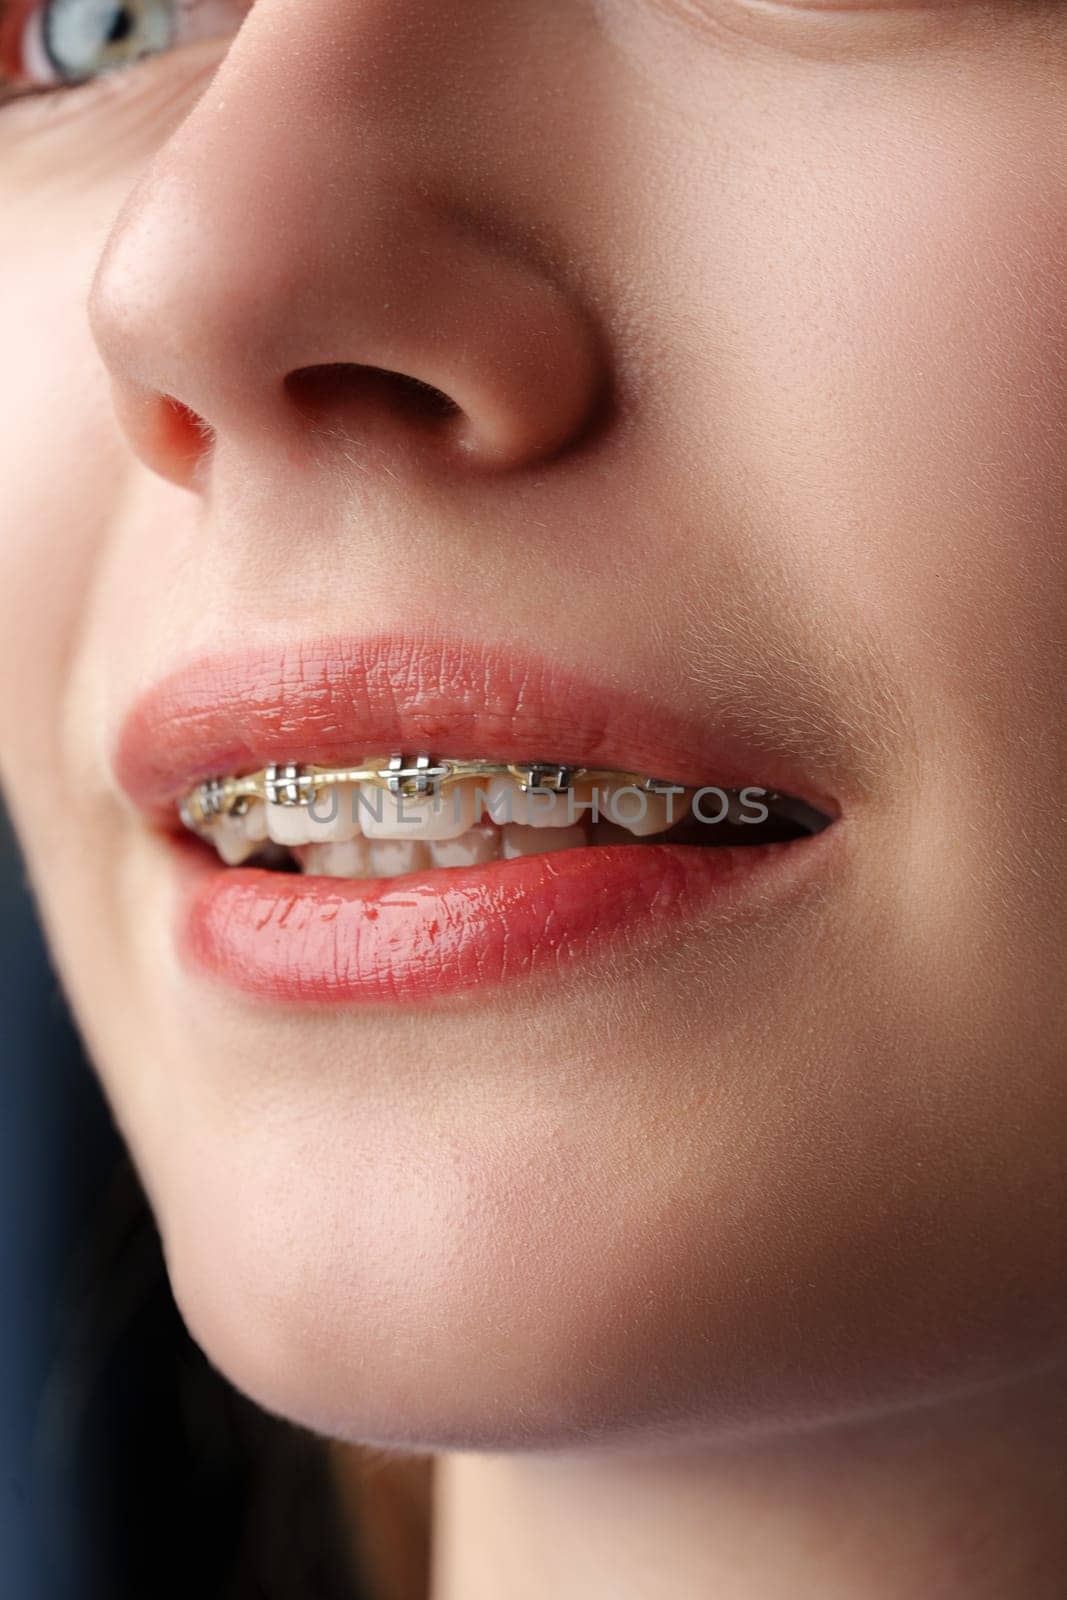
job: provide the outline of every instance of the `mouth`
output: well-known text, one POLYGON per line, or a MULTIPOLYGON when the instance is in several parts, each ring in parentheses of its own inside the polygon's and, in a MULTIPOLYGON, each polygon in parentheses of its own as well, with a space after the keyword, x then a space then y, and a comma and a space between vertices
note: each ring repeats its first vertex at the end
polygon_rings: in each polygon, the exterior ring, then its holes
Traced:
POLYGON ((538 669, 464 645, 457 651, 391 640, 309 646, 265 676, 262 662, 248 656, 186 670, 144 698, 124 724, 115 764, 121 783, 161 834, 180 840, 177 948, 189 967, 247 993, 276 1001, 410 1004, 564 968, 612 940, 633 946, 682 937, 694 917, 802 872, 839 815, 835 802, 783 784, 773 759, 756 760, 733 738, 710 756, 706 729, 689 742, 686 727, 662 711, 543 670, 538 669), (409 754, 368 755, 374 733, 394 737, 431 728, 441 740, 409 754), (388 696, 372 680, 383 650, 390 664, 388 696), (535 758, 518 752, 519 740, 536 737, 535 758), (366 744, 353 742, 358 720, 371 729, 366 744), (494 755, 468 754, 479 736, 494 755))
POLYGON ((196 786, 177 805, 181 823, 214 848, 222 863, 350 880, 391 878, 431 868, 450 870, 572 849, 658 842, 703 848, 754 847, 811 837, 830 825, 832 817, 794 796, 752 785, 730 790, 712 784, 693 787, 638 773, 538 761, 521 763, 451 760, 424 753, 408 757, 400 753, 330 768, 292 762, 274 763, 255 773, 212 778, 196 786))

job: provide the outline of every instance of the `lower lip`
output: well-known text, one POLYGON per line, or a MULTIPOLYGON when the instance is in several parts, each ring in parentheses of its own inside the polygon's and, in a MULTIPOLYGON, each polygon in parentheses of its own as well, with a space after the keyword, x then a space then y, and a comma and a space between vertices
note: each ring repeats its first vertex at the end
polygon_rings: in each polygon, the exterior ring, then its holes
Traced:
POLYGON ((796 879, 824 856, 828 830, 814 838, 787 844, 714 849, 668 845, 586 847, 465 869, 438 869, 387 880, 347 880, 222 867, 197 851, 197 869, 187 876, 179 910, 179 951, 190 966, 244 992, 268 1000, 305 1004, 346 1003, 411 1004, 514 982, 596 955, 610 942, 650 946, 683 936, 692 919, 796 879))

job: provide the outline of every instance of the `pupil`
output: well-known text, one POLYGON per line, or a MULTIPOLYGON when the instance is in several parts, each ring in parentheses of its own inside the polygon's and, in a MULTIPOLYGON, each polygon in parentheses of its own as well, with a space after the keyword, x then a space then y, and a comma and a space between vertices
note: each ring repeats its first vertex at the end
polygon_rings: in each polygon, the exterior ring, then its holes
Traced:
POLYGON ((133 23, 129 8, 124 6, 116 11, 107 33, 107 44, 114 44, 119 43, 127 38, 132 29, 133 23))

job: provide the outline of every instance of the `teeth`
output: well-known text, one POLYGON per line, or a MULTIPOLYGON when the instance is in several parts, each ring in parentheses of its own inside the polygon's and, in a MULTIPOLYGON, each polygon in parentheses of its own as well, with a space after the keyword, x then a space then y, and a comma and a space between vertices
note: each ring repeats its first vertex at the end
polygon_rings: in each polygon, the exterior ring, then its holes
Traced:
POLYGON ((260 841, 249 836, 244 817, 224 813, 218 820, 213 831, 212 838, 219 856, 225 864, 232 866, 240 865, 257 851, 260 841))
MULTIPOLYGON (((257 865, 288 870, 296 863, 306 875, 346 879, 390 878, 434 867, 465 867, 591 845, 628 844, 663 833, 690 816, 697 822, 729 821, 721 840, 697 837, 691 823, 674 836, 687 843, 737 843, 737 823, 779 818, 795 826, 786 838, 818 833, 833 820, 793 797, 754 787, 740 791, 702 788, 699 811, 689 791, 672 786, 669 793, 653 793, 654 781, 619 773, 582 776, 566 770, 572 787, 559 794, 533 787, 524 791, 512 773, 459 777, 427 795, 400 795, 370 781, 365 772, 354 773, 362 782, 334 782, 334 772, 319 776, 320 789, 298 774, 302 788, 288 795, 289 804, 266 802, 252 793, 249 780, 214 779, 180 804, 181 821, 213 843, 223 863, 236 867, 254 857, 257 865)), ((750 842, 766 842, 758 832, 750 842)))
POLYGON ((369 867, 370 853, 369 847, 363 839, 355 838, 349 840, 308 844, 300 853, 300 870, 306 874, 351 879, 364 878, 370 875, 369 867))
POLYGON ((483 805, 498 826, 571 827, 587 819, 593 795, 608 801, 617 791, 632 785, 637 810, 627 814, 624 824, 637 834, 660 832, 668 825, 664 807, 674 799, 651 794, 660 781, 618 771, 598 774, 592 769, 536 763, 506 767, 479 760, 432 763, 429 754, 415 757, 366 758, 359 771, 349 767, 334 770, 288 761, 236 778, 219 776, 203 781, 178 807, 182 821, 194 831, 208 834, 236 793, 240 795, 248 825, 247 837, 293 849, 314 842, 343 842, 363 832, 369 837, 448 840, 460 837, 480 820, 483 805), (432 784, 441 778, 447 781, 436 791, 432 784))
POLYGON ((363 838, 340 842, 314 843, 296 848, 303 874, 352 879, 395 876, 431 865, 438 867, 463 867, 485 863, 498 858, 500 851, 500 831, 489 824, 479 824, 457 839, 428 842, 380 839, 370 842, 363 838))
POLYGON ((316 843, 346 842, 354 839, 361 833, 361 813, 358 804, 359 787, 353 783, 327 786, 319 792, 310 807, 306 808, 312 831, 311 840, 316 843))
POLYGON ((259 800, 250 801, 244 814, 224 813, 218 817, 212 832, 212 840, 221 859, 228 865, 239 865, 253 855, 267 838, 267 822, 264 804, 259 800))
POLYGON ((433 841, 449 841, 458 839, 469 831, 479 819, 479 786, 476 780, 465 780, 442 789, 438 794, 423 798, 409 798, 367 785, 359 808, 364 835, 374 840, 433 841))
POLYGON ((269 839, 278 844, 290 847, 310 843, 312 839, 312 827, 307 806, 301 805, 283 805, 267 803, 265 807, 269 839))
POLYGON ((488 823, 479 823, 455 840, 432 842, 429 847, 432 864, 438 867, 464 867, 486 863, 499 858, 501 837, 500 830, 488 823))
POLYGON ((501 827, 513 824, 543 828, 574 827, 584 814, 580 802, 586 797, 579 795, 577 790, 561 794, 533 791, 523 792, 514 778, 503 775, 492 777, 484 787, 486 813, 501 827))
POLYGON ((369 857, 367 875, 371 877, 393 877, 420 870, 430 865, 429 850, 425 843, 403 839, 375 839, 368 847, 369 857))
POLYGON ((247 839, 259 842, 265 841, 268 837, 266 810, 264 802, 258 799, 251 799, 242 818, 247 839))
POLYGON ((598 811, 601 818, 622 828, 636 837, 644 837, 665 831, 685 814, 679 803, 684 797, 680 795, 662 795, 643 792, 632 786, 620 785, 606 785, 597 790, 598 811))
POLYGON ((290 847, 315 843, 342 842, 356 837, 361 829, 355 804, 356 785, 336 785, 323 789, 310 804, 286 805, 266 803, 265 807, 267 835, 276 843, 290 847))
POLYGON ((505 825, 502 830, 502 855, 506 861, 517 857, 551 852, 584 846, 589 841, 585 830, 582 826, 538 828, 524 825, 505 825))
POLYGON ((433 866, 460 867, 597 843, 623 843, 658 837, 690 817, 674 837, 696 844, 759 843, 817 833, 833 819, 792 797, 751 786, 743 791, 684 787, 619 769, 471 760, 438 761, 423 753, 416 756, 367 757, 357 766, 322 767, 292 762, 268 765, 258 772, 207 778, 178 803, 184 825, 213 843, 226 865, 273 860, 320 877, 391 877, 433 866), (740 841, 737 823, 765 821, 769 815, 777 824, 740 841), (718 820, 730 823, 719 839, 692 826, 718 820), (710 798, 722 804, 717 816, 706 813, 710 798))

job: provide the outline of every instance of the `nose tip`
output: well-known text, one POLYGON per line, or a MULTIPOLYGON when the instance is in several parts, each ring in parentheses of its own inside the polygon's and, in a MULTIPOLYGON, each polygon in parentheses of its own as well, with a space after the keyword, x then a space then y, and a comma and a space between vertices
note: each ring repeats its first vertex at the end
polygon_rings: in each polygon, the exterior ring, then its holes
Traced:
POLYGON ((240 187, 240 162, 201 139, 194 143, 189 123, 157 167, 149 169, 115 226, 92 285, 89 310, 93 334, 111 375, 118 417, 136 453, 155 471, 190 488, 222 445, 280 448, 289 456, 367 442, 408 462, 433 459, 465 470, 510 470, 556 455, 588 434, 608 402, 608 367, 598 328, 581 298, 538 258, 415 194, 380 173, 376 185, 350 171, 344 205, 324 207, 317 186, 337 186, 328 170, 308 181, 308 166, 281 161, 272 182, 240 187))

